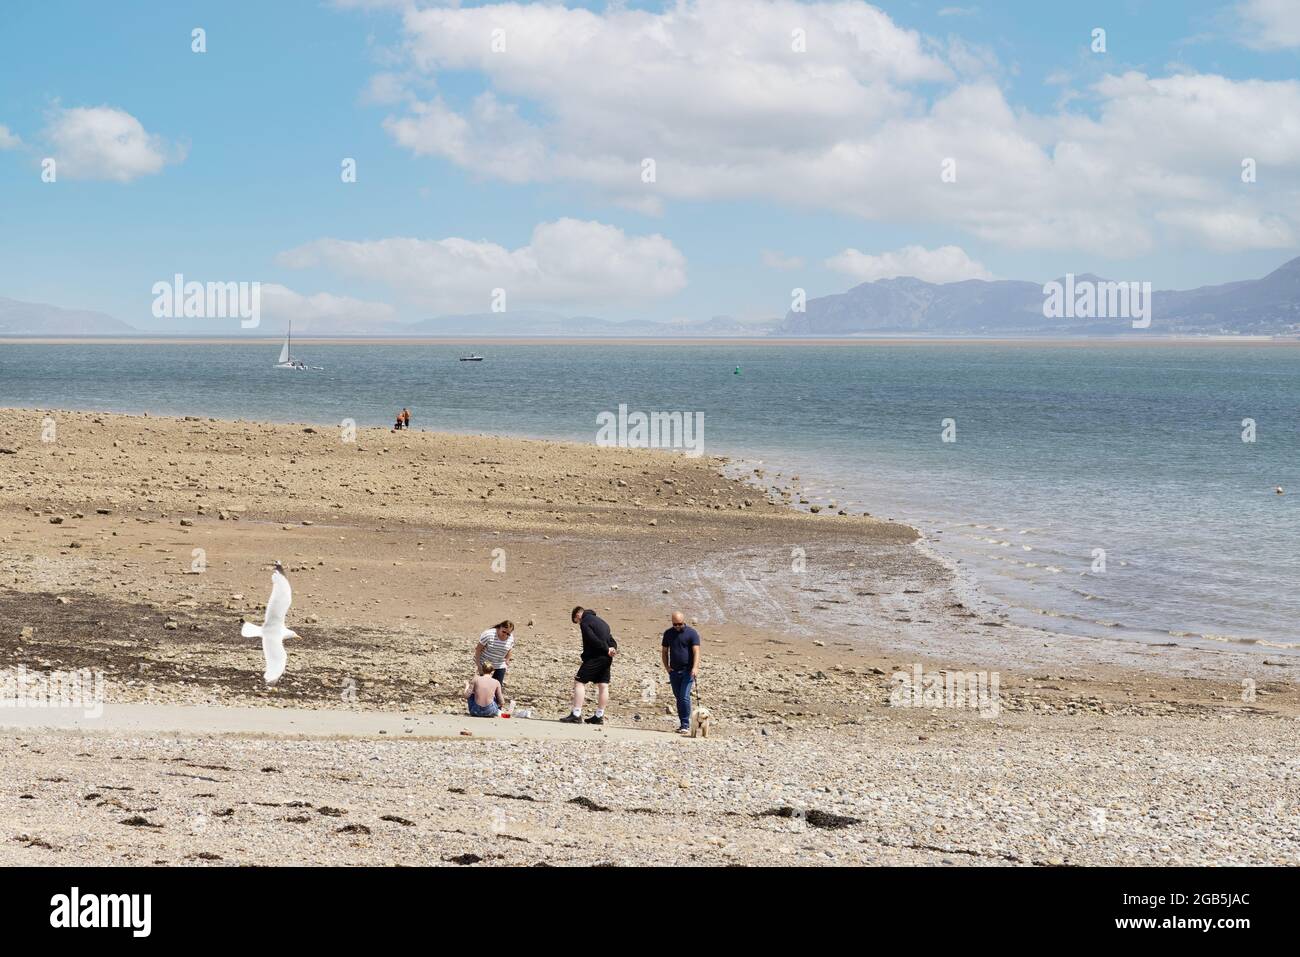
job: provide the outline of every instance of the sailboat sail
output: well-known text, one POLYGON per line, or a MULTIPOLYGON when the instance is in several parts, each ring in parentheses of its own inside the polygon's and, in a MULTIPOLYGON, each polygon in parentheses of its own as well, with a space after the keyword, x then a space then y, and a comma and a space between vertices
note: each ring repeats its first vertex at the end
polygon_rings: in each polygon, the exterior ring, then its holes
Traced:
POLYGON ((292 352, 292 325, 290 324, 286 332, 286 336, 275 368, 298 370, 308 370, 308 366, 300 360, 293 357, 292 352))

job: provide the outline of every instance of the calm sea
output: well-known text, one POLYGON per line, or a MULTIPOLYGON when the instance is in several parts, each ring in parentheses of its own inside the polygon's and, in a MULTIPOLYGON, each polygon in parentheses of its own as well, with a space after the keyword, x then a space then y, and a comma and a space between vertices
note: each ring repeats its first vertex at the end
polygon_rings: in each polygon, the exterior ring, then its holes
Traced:
POLYGON ((705 452, 742 456, 812 486, 809 498, 908 521, 921 529, 987 591, 1008 603, 1016 619, 1084 636, 1104 634, 1151 641, 1261 642, 1299 647, 1300 422, 1300 348, 1270 345, 845 344, 558 345, 550 344, 303 345, 294 351, 324 371, 273 370, 279 343, 228 345, 37 345, 0 342, 0 405, 296 421, 387 425, 401 406, 411 407, 414 427, 595 441, 598 414, 625 404, 632 410, 703 412, 705 452), (481 364, 455 361, 472 348, 488 357, 481 364), (1243 442, 1244 419, 1254 420, 1255 442, 1243 442))

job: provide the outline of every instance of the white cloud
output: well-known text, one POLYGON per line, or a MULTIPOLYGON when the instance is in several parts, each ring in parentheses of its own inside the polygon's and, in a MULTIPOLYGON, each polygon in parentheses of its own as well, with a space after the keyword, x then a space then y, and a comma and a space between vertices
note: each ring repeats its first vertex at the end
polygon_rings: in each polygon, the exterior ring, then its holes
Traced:
POLYGON ((361 96, 360 100, 363 104, 380 105, 393 105, 401 102, 409 96, 406 79, 394 73, 381 72, 372 76, 361 96))
POLYGON ((629 236, 615 226, 563 218, 536 226, 528 245, 512 250, 491 242, 452 238, 439 239, 391 238, 373 241, 317 240, 280 254, 279 263, 292 268, 324 268, 340 275, 388 284, 413 303, 443 311, 485 312, 490 308, 494 288, 506 289, 508 309, 642 302, 674 294, 685 286, 685 259, 671 242, 659 235, 629 236))
POLYGON ((947 39, 944 50, 947 60, 958 74, 965 78, 977 78, 996 75, 1001 70, 1001 65, 996 54, 991 47, 966 41, 956 36, 947 39))
POLYGON ((56 109, 43 133, 56 160, 58 176, 74 179, 107 180, 126 182, 145 175, 156 174, 169 162, 176 162, 183 158, 183 151, 168 145, 161 137, 148 133, 137 118, 111 106, 56 109))
POLYGON ((1262 216, 1249 212, 1237 212, 1226 208, 1201 211, 1192 210, 1176 211, 1160 214, 1160 219, 1197 238, 1205 245, 1215 249, 1226 250, 1287 248, 1296 245, 1296 236, 1290 225, 1278 216, 1262 216))
POLYGON ((438 97, 386 122, 390 135, 418 154, 438 156, 512 182, 570 179, 592 182, 615 194, 710 195, 740 167, 789 150, 813 156, 835 145, 847 118, 856 124, 882 120, 917 100, 896 84, 950 79, 952 71, 925 49, 919 34, 896 27, 884 13, 860 3, 804 4, 790 1, 708 0, 675 4, 660 14, 612 6, 603 12, 511 3, 471 8, 432 8, 408 12, 404 20, 412 68, 423 72, 474 71, 487 75, 493 86, 460 112, 438 97), (660 162, 657 184, 641 183, 641 161, 649 156, 660 162), (805 30, 809 53, 792 51, 794 29, 805 30), (539 104, 547 120, 526 119, 520 104, 539 104), (492 53, 492 30, 503 29, 507 52, 492 53))
POLYGON ((513 3, 407 9, 403 17, 407 72, 431 82, 448 71, 477 73, 485 88, 467 103, 448 95, 410 99, 384 121, 390 136, 417 155, 439 157, 482 176, 512 183, 576 182, 624 207, 657 214, 673 200, 763 200, 803 209, 828 209, 879 222, 931 223, 1006 247, 1072 249, 1119 257, 1141 254, 1178 235, 1178 214, 1194 210, 1294 217, 1300 183, 1300 83, 1233 79, 1202 74, 1108 76, 1083 91, 1067 91, 1054 111, 1042 114, 1013 108, 994 79, 997 64, 983 48, 925 38, 865 3, 780 0, 681 0, 658 12, 614 4, 599 10, 513 3), (1268 173, 1244 199, 1235 172, 1244 156, 1253 156, 1268 173), (791 50, 793 29, 806 30, 807 53, 791 50), (957 181, 941 181, 941 162, 956 159, 957 181), (641 182, 641 162, 656 160, 656 182, 641 182), (504 29, 506 51, 492 53, 492 30, 504 29))
POLYGON ((490 91, 476 97, 468 116, 463 117, 447 107, 440 97, 428 102, 413 101, 408 116, 386 119, 384 126, 398 143, 409 148, 417 155, 437 155, 451 160, 457 164, 508 182, 529 182, 544 177, 546 160, 545 149, 540 141, 520 118, 514 105, 503 102, 490 91))
POLYGON ((260 283, 260 300, 262 317, 272 321, 289 320, 302 323, 301 330, 306 332, 313 323, 332 323, 343 321, 369 322, 391 320, 396 314, 393 307, 385 303, 357 299, 325 292, 303 295, 280 284, 260 283))
POLYGON ((1300 47, 1300 5, 1294 0, 1245 0, 1237 5, 1236 10, 1241 22, 1242 41, 1256 49, 1273 50, 1300 47))
POLYGON ((22 145, 22 141, 18 135, 13 133, 4 125, 0 125, 0 150, 4 150, 15 149, 22 145))
POLYGON ((779 251, 766 250, 762 251, 762 263, 766 268, 784 271, 791 271, 803 268, 804 260, 798 256, 788 257, 779 251))
POLYGON ((863 253, 851 247, 825 261, 827 267, 850 276, 861 282, 904 276, 917 278, 933 283, 945 283, 973 279, 992 280, 994 275, 980 263, 972 259, 959 247, 951 245, 928 249, 918 245, 910 245, 896 251, 875 255, 863 253))

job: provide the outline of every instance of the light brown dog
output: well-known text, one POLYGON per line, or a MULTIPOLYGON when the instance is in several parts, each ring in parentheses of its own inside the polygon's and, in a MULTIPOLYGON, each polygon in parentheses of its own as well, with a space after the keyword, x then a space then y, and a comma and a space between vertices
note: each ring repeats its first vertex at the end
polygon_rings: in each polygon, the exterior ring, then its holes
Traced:
POLYGON ((711 717, 709 710, 706 707, 698 706, 692 710, 690 737, 708 737, 711 717))

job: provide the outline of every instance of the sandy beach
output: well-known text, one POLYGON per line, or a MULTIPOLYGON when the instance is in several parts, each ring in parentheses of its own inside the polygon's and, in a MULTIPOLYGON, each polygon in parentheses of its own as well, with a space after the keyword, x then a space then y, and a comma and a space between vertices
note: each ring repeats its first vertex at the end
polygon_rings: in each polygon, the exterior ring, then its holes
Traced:
POLYGON ((639 863, 1294 864, 1300 861, 1300 761, 1294 743, 1300 711, 1299 659, 1263 651, 1081 641, 1009 624, 996 605, 969 591, 908 527, 861 513, 798 508, 799 488, 716 458, 498 437, 47 410, 0 410, 0 538, 6 561, 0 667, 38 673, 87 669, 104 674, 107 705, 101 717, 0 707, 0 863, 635 864, 639 863), (598 609, 619 640, 607 726, 562 727, 580 642, 567 614, 575 603, 598 609), (676 608, 704 634, 700 694, 715 716, 708 740, 676 737, 671 694, 659 664, 659 636, 676 608), (519 625, 507 695, 534 716, 493 722, 465 717, 461 694, 477 634, 504 617, 519 625), (294 588, 288 673, 273 691, 263 687, 260 643, 239 637, 239 619, 260 620, 273 560, 282 561, 294 588), (894 674, 912 670, 998 675, 997 709, 893 706, 894 674))

